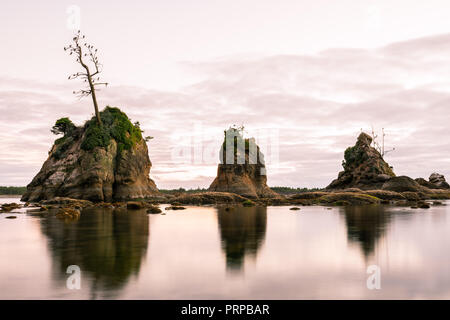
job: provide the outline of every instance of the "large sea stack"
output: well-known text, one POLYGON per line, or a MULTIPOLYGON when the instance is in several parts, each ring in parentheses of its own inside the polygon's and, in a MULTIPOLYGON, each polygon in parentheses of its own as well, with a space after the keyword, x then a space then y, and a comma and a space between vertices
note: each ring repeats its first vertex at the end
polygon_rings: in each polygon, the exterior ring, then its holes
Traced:
POLYGON ((231 128, 224 132, 225 136, 220 152, 220 163, 218 166, 217 176, 210 186, 209 191, 234 193, 249 198, 273 198, 280 196, 267 186, 267 180, 264 156, 257 145, 254 138, 244 139, 241 129, 231 128), (227 154, 227 146, 234 151, 227 154))
POLYGON ((338 178, 331 183, 326 189, 343 189, 350 188, 371 189, 382 189, 384 184, 392 179, 395 175, 391 167, 386 163, 378 150, 371 146, 373 138, 367 134, 361 132, 354 147, 350 147, 346 150, 343 163, 344 171, 340 172, 338 178))
POLYGON ((96 201, 108 201, 150 197, 158 193, 155 183, 148 177, 152 165, 148 155, 148 148, 138 124, 132 124, 128 117, 117 108, 106 107, 100 114, 103 125, 101 127, 97 124, 95 116, 83 126, 76 128, 68 118, 59 119, 65 121, 64 137, 56 140, 50 151, 47 159, 39 172, 28 186, 26 191, 21 200, 26 201, 36 201, 61 197, 66 197, 96 201))

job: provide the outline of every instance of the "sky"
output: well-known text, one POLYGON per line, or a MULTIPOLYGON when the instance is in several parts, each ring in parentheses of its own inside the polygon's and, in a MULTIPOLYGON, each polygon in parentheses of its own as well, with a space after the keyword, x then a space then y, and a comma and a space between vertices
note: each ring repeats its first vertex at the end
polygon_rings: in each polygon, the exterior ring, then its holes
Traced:
POLYGON ((361 129, 370 132, 373 128, 379 133, 385 128, 387 149, 396 148, 384 157, 398 175, 427 178, 435 171, 450 176, 450 144, 448 134, 450 91, 450 6, 447 1, 390 0, 290 1, 239 0, 94 1, 2 1, 0 8, 0 146, 0 185, 26 186, 40 169, 55 138, 49 131, 57 118, 68 116, 79 126, 94 114, 90 98, 79 99, 71 93, 83 87, 80 82, 66 78, 79 67, 62 49, 70 42, 77 23, 97 50, 104 69, 101 77, 111 85, 97 93, 100 106, 119 106, 134 121, 139 121, 146 134, 154 137, 149 143, 149 155, 153 165, 150 175, 159 188, 185 188, 208 187, 216 175, 219 149, 224 130, 231 125, 244 125, 249 136, 255 136, 266 157, 269 186, 324 187, 338 176, 345 148, 354 144, 361 129))

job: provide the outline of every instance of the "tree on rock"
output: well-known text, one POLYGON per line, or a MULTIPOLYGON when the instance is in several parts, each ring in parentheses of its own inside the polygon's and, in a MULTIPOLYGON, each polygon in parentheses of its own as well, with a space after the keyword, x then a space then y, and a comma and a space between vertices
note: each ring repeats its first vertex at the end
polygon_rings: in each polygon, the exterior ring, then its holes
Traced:
POLYGON ((64 50, 69 52, 69 55, 75 55, 76 61, 81 65, 84 70, 73 74, 68 77, 69 80, 79 78, 83 80, 83 82, 87 84, 87 88, 72 92, 81 98, 90 95, 93 101, 97 122, 100 127, 102 126, 102 121, 99 114, 98 105, 96 97, 96 87, 102 85, 106 86, 109 84, 105 82, 100 82, 99 74, 102 72, 102 66, 99 62, 97 55, 98 50, 94 48, 94 46, 84 42, 85 36, 79 30, 72 39, 73 43, 66 47, 64 47, 64 50))
POLYGON ((54 126, 52 127, 51 132, 56 135, 62 134, 64 135, 69 134, 75 129, 75 125, 73 123, 69 118, 65 117, 66 118, 61 118, 57 120, 54 126))
POLYGON ((219 153, 220 161, 217 172, 217 176, 210 186, 208 190, 215 192, 226 192, 235 193, 242 196, 250 198, 276 198, 280 196, 268 187, 264 157, 254 138, 244 138, 244 126, 238 127, 234 126, 224 131, 224 139, 219 153))

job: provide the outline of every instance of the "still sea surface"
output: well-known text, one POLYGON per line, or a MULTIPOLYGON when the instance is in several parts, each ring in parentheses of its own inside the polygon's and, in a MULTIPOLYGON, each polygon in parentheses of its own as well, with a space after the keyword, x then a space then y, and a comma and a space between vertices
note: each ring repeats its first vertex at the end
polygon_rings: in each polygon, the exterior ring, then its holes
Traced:
MULTIPOLYGON (((440 206, 434 206, 430 209, 412 209, 408 207, 376 206, 327 208, 322 206, 302 207, 300 211, 292 211, 287 207, 269 207, 237 208, 231 211, 213 207, 189 207, 182 211, 165 211, 165 215, 149 215, 143 210, 132 211, 95 208, 84 210, 78 221, 65 222, 53 216, 41 217, 32 214, 25 209, 0 214, 0 299, 450 299, 450 201, 440 206), (66 285, 69 275, 66 268, 71 265, 79 266, 81 273, 81 290, 69 290, 66 285), (368 267, 373 265, 379 266, 381 289, 372 290, 367 289, 368 267), (15 215, 17 219, 5 219, 15 215)), ((0 203, 18 202, 19 198, 0 198, 0 203)))

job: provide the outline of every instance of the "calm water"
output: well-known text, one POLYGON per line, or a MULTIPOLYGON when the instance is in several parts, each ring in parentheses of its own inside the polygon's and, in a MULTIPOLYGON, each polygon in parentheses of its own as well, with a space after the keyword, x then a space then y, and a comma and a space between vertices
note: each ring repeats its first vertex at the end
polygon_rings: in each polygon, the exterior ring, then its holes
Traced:
MULTIPOLYGON (((243 208, 229 212, 211 207, 190 207, 183 211, 167 211, 167 215, 148 215, 143 211, 134 211, 101 209, 85 210, 78 222, 66 223, 53 217, 38 217, 27 214, 0 214, 0 299, 400 299, 450 299, 450 201, 447 206, 436 206, 428 210, 390 207, 386 206, 341 208, 303 207, 301 211, 290 211, 289 207, 243 208), (371 291, 366 288, 367 267, 375 264, 381 267, 381 290, 371 291), (81 290, 67 290, 66 285, 68 265, 79 265, 82 273, 81 290), (4 219, 11 215, 17 215, 17 219, 4 219)), ((0 202, 11 202, 19 200, 0 198, 0 202)))

